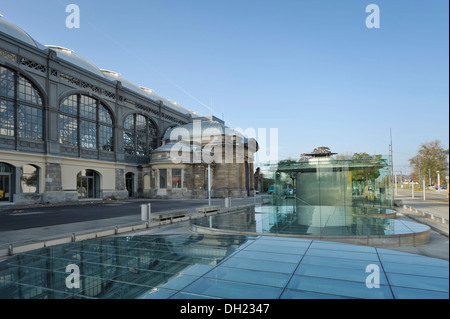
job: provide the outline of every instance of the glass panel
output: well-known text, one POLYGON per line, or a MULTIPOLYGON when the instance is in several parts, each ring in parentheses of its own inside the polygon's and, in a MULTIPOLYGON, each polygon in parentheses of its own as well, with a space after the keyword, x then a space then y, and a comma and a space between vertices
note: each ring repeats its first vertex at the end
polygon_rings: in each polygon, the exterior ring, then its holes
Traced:
POLYGON ((427 290, 427 291, 416 289, 401 287, 397 287, 393 286, 392 289, 396 299, 449 299, 449 293, 434 291, 427 290))
POLYGON ((31 165, 25 165, 22 167, 21 186, 22 193, 37 193, 38 191, 38 169, 35 167, 31 165))
POLYGON ((14 98, 14 86, 15 88, 14 79, 14 72, 8 69, 1 66, 0 67, 0 96, 6 96, 4 97, 14 98))
POLYGON ((324 293, 340 296, 347 297, 377 299, 393 299, 392 295, 388 286, 379 285, 379 288, 368 289, 365 283, 360 283, 356 282, 312 277, 307 277, 294 275, 289 283, 288 288, 293 289, 313 292, 324 293))
POLYGON ((42 140, 42 110, 37 108, 28 106, 20 105, 18 112, 18 133, 19 137, 37 140, 42 140))
POLYGON ((279 297, 283 289, 274 287, 254 285, 242 283, 211 279, 206 278, 202 278, 185 288, 184 291, 209 296, 238 299, 275 299, 279 297))
POLYGON ((182 182, 182 178, 181 174, 182 170, 180 169, 172 169, 172 188, 180 188, 182 187, 181 182, 182 182))
POLYGON ((388 279, 391 286, 396 286, 413 288, 427 290, 432 290, 444 292, 449 293, 449 280, 442 280, 442 278, 431 277, 410 275, 405 274, 391 273, 387 273, 388 279))
POLYGON ((135 136, 134 132, 130 131, 124 131, 123 136, 124 152, 131 155, 135 154, 135 136))
POLYGON ((148 120, 149 135, 154 137, 158 136, 156 125, 150 120, 148 120))
POLYGON ((449 279, 449 273, 447 268, 443 267, 437 267, 429 266, 425 267, 418 265, 414 265, 412 264, 405 267, 405 264, 388 262, 383 262, 383 267, 386 272, 391 273, 400 273, 413 275, 424 276, 436 277, 445 278, 449 279))
POLYGON ((79 114, 78 113, 78 109, 77 105, 78 97, 77 95, 72 95, 65 98, 60 106, 60 111, 70 114, 75 115, 79 114))
POLYGON ((276 272, 289 274, 293 273, 298 264, 280 262, 270 261, 264 261, 264 262, 248 259, 234 257, 225 261, 221 266, 228 267, 240 268, 253 270, 257 270, 271 272, 276 272))
POLYGON ((167 169, 160 169, 159 172, 159 188, 167 188, 167 169))
MULTIPOLYGON (((0 201, 10 201, 11 193, 10 194, 12 174, 1 174, 0 177, 0 201)), ((3 166, 5 165, 0 163, 0 172, 7 167, 3 166)))
POLYGON ((144 116, 137 114, 136 117, 136 130, 139 131, 146 132, 146 128, 147 120, 144 116))
POLYGON ((0 173, 12 173, 13 171, 13 167, 10 165, 5 163, 1 163, 0 161, 0 173))
MULTIPOLYGON (((354 269, 336 268, 330 263, 330 267, 325 266, 313 265, 303 265, 302 263, 295 273, 296 275, 334 279, 353 281, 362 283, 366 283, 366 278, 370 274, 366 272, 366 267, 371 263, 367 263, 358 269, 354 269)), ((381 267, 379 267, 380 271, 379 275, 380 284, 387 285, 387 282, 381 267)))
POLYGON ((280 298, 281 299, 348 299, 348 297, 339 296, 331 295, 302 291, 287 289, 286 289, 280 298))
POLYGON ((241 282, 253 284, 270 286, 284 288, 292 275, 289 274, 278 273, 270 272, 256 271, 244 269, 232 268, 225 267, 221 266, 222 267, 217 267, 205 276, 212 279, 219 279, 224 280, 241 282))
POLYGON ((14 103, 8 101, 0 100, 0 135, 10 136, 14 136, 14 103))
POLYGON ((181 290, 185 287, 190 284, 194 281, 200 278, 196 276, 187 275, 183 274, 178 274, 177 276, 171 279, 166 283, 165 284, 161 284, 159 287, 168 289, 181 290))
POLYGON ((134 115, 129 115, 129 117, 128 115, 124 121, 124 129, 133 130, 134 130, 135 126, 134 125, 134 115))
POLYGON ((99 106, 99 122, 107 124, 113 124, 112 121, 112 117, 111 115, 105 106, 100 103, 99 106))
POLYGON ((109 151, 113 151, 114 150, 113 129, 113 128, 108 126, 100 125, 99 140, 99 145, 101 150, 109 151))
POLYGON ((63 144, 71 145, 76 146, 78 145, 78 130, 77 119, 69 116, 61 115, 60 114, 59 121, 59 125, 60 131, 59 129, 60 137, 60 143, 63 144))
POLYGON ((97 148, 96 137, 96 124, 92 122, 85 121, 81 121, 81 125, 80 138, 81 147, 88 148, 93 148, 93 149, 97 148))
POLYGON ((157 288, 159 289, 154 289, 140 297, 140 299, 167 299, 176 293, 178 291, 166 289, 157 288))
POLYGON ((26 101, 30 103, 36 104, 41 106, 42 104, 42 100, 40 95, 38 91, 28 80, 21 76, 19 76, 18 87, 18 98, 21 100, 26 101))
POLYGON ((94 99, 84 95, 81 95, 80 102, 80 116, 84 118, 95 120, 97 119, 97 101, 94 99))
POLYGON ((374 253, 374 254, 362 252, 343 251, 339 251, 320 249, 309 249, 306 255, 309 256, 336 257, 335 258, 351 259, 364 260, 378 262, 379 260, 377 254, 374 253))
POLYGON ((144 156, 147 155, 147 135, 143 133, 140 132, 136 132, 136 154, 144 156))
POLYGON ((241 258, 253 259, 258 260, 264 260, 279 261, 298 264, 298 263, 304 255, 297 253, 296 255, 292 254, 284 254, 277 252, 273 252, 251 251, 251 247, 247 247, 249 248, 244 251, 239 252, 234 256, 241 258))
POLYGON ((216 297, 208 296, 192 293, 179 292, 171 297, 169 298, 172 299, 220 299, 222 298, 216 297))

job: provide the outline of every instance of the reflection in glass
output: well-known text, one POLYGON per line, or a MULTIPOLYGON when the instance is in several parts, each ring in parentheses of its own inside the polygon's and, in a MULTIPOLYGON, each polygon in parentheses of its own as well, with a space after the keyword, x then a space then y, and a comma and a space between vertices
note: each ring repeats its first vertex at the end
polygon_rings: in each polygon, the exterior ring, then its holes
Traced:
POLYGON ((18 111, 18 129, 19 137, 36 140, 42 140, 43 129, 42 126, 42 110, 31 106, 20 105, 18 111))
POLYGON ((112 116, 107 107, 97 100, 88 96, 78 94, 74 94, 67 97, 63 100, 59 108, 59 111, 66 114, 60 114, 60 123, 59 127, 60 137, 60 143, 75 146, 79 145, 84 148, 95 149, 99 149, 105 151, 114 151, 114 136, 112 116), (80 135, 78 138, 78 130, 80 135))
POLYGON ((14 103, 8 101, 0 100, 0 135, 10 136, 14 136, 14 103))
POLYGON ((61 115, 59 117, 59 128, 60 138, 59 140, 61 144, 76 146, 78 145, 78 130, 77 119, 69 116, 61 115))
POLYGON ((42 140, 43 134, 42 98, 37 88, 28 80, 15 72, 4 67, 0 67, 0 135, 9 136, 15 136, 14 130, 17 129, 18 137, 35 140, 42 140), (15 127, 17 123, 17 128, 15 127))
POLYGON ((156 125, 152 121, 151 119, 145 116, 138 114, 130 114, 125 118, 124 123, 124 131, 123 135, 124 143, 124 151, 126 154, 135 155, 146 156, 150 155, 151 151, 158 146, 157 131, 156 125))
POLYGON ((2 66, 0 66, 0 96, 11 98, 14 98, 14 90, 15 86, 14 81, 14 72, 2 66))
MULTIPOLYGON (((194 234, 190 235, 118 237, 77 242, 44 248, 29 252, 22 256, 14 256, 4 263, 0 263, 0 299, 20 299, 98 298, 119 299, 138 298, 157 290, 168 287, 179 289, 200 277, 196 275, 183 275, 196 265, 208 265, 215 266, 232 253, 247 239, 243 236, 229 236, 225 235, 213 237, 194 234), (69 274, 64 271, 69 264, 76 264, 80 270, 80 288, 69 289, 66 285, 66 279, 69 274)), ((203 275, 208 268, 197 275, 203 275)))
POLYGON ((167 169, 160 169, 159 172, 159 188, 164 189, 162 188, 167 188, 167 169))
POLYGON ((42 106, 42 99, 37 89, 28 80, 21 76, 19 76, 18 85, 18 96, 19 100, 25 101, 34 104, 41 106, 42 106))
POLYGON ((182 170, 180 169, 172 169, 172 188, 181 188, 182 175, 182 170))
POLYGON ((427 231, 429 228, 425 225, 388 218, 382 218, 376 216, 389 216, 396 212, 390 209, 335 206, 262 206, 255 209, 249 209, 235 213, 215 215, 193 220, 193 224, 203 227, 249 233, 263 233, 284 234, 304 236, 375 236, 408 234, 427 231))

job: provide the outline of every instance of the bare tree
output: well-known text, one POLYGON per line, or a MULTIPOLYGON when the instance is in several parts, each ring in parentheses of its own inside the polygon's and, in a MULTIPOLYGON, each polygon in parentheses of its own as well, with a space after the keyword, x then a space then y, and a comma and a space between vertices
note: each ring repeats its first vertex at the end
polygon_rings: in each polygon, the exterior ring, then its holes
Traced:
POLYGON ((413 158, 409 159, 410 163, 414 170, 412 177, 417 180, 426 175, 428 179, 429 178, 437 183, 437 171, 440 171, 441 176, 447 171, 448 167, 448 162, 447 157, 449 154, 449 150, 442 147, 439 140, 436 140, 431 142, 427 142, 420 145, 417 155, 413 158))

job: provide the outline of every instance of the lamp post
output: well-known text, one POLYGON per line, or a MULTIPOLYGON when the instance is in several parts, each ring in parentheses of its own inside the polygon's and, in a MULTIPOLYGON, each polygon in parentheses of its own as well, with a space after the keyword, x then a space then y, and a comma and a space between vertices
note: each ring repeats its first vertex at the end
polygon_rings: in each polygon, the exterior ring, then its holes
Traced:
POLYGON ((211 206, 211 175, 210 166, 210 162, 208 162, 208 206, 211 206))
POLYGON ((426 200, 426 196, 425 181, 425 176, 424 176, 422 181, 423 185, 423 200, 426 200))
POLYGON ((440 172, 438 169, 437 174, 437 188, 439 194, 440 192, 440 172))
POLYGON ((208 183, 207 181, 208 195, 208 206, 211 206, 211 165, 214 161, 214 152, 210 151, 205 151, 203 148, 202 153, 202 158, 203 162, 207 164, 207 175, 208 183), (206 160, 205 158, 206 156, 206 160))

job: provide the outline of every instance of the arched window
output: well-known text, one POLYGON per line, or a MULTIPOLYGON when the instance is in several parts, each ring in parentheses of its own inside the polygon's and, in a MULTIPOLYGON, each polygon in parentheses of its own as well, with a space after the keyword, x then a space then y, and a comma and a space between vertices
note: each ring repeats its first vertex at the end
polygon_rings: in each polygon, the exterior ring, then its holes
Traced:
POLYGON ((59 124, 60 142, 62 144, 77 146, 90 149, 98 149, 106 151, 114 151, 113 128, 113 123, 112 116, 107 107, 98 100, 88 96, 80 94, 75 94, 67 97, 63 100, 60 106, 59 124))
POLYGON ((137 114, 131 114, 125 118, 124 123, 124 135, 123 133, 124 153, 132 155, 148 156, 153 149, 157 148, 158 144, 158 131, 156 126, 151 119, 143 115, 137 114))
POLYGON ((9 136, 17 136, 24 139, 43 140, 43 106, 41 93, 31 82, 17 72, 0 65, 0 135, 9 136))

